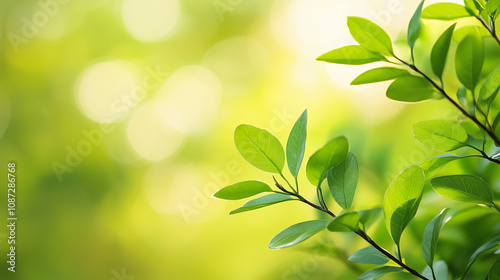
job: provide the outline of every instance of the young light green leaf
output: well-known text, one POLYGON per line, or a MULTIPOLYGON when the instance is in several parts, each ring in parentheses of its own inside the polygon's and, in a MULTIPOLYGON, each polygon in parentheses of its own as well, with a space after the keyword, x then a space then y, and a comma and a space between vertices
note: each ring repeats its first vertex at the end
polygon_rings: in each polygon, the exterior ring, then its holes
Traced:
POLYGON ((458 159, 462 159, 463 157, 458 156, 449 154, 443 154, 445 155, 441 155, 420 161, 418 164, 424 171, 426 177, 429 177, 442 167, 450 162, 451 162, 458 159))
POLYGON ((286 150, 287 164, 292 176, 297 177, 303 159, 305 148, 307 132, 307 110, 305 110, 296 122, 291 131, 287 143, 286 150))
POLYGON ((423 78, 409 75, 411 76, 403 76, 396 79, 388 88, 386 92, 387 97, 393 100, 407 102, 417 102, 422 101, 433 98, 434 90, 432 86, 427 80, 423 78))
POLYGON ((467 89, 474 91, 476 85, 477 85, 482 68, 484 59, 484 46, 482 37, 476 27, 461 41, 457 47, 455 59, 455 68, 458 79, 467 89))
POLYGON ((354 45, 350 45, 335 49, 322 55, 317 58, 318 61, 323 61, 331 63, 343 64, 354 65, 359 65, 364 64, 381 61, 388 61, 382 54, 373 52, 368 50, 362 46, 354 45))
POLYGON ((399 246, 401 235, 406 227, 416 214, 422 197, 425 180, 423 170, 417 165, 412 165, 401 172, 395 180, 391 184, 387 190, 384 197, 384 213, 386 226, 394 242, 399 246))
POLYGON ((327 227, 331 220, 313 220, 296 224, 291 226, 277 234, 271 241, 269 245, 269 249, 281 249, 293 246, 309 238, 327 227))
POLYGON ((485 280, 496 280, 500 279, 500 260, 496 261, 489 271, 487 275, 485 280))
POLYGON ((368 246, 357 251, 352 255, 348 258, 349 261, 357 263, 373 264, 377 265, 381 265, 386 264, 390 260, 387 256, 383 254, 378 250, 372 246, 368 246))
POLYGON ((425 229, 422 242, 422 250, 424 259, 429 267, 433 266, 435 252, 436 250, 438 239, 441 229, 446 221, 446 215, 449 209, 443 209, 440 214, 439 214, 429 222, 425 229))
POLYGON ((382 209, 382 207, 374 207, 374 208, 362 210, 358 211, 358 212, 360 216, 360 223, 365 230, 369 228, 379 217, 382 209))
POLYGON ((347 209, 351 207, 354 197, 359 175, 358 164, 356 158, 352 153, 348 153, 347 157, 344 162, 342 162, 335 166, 329 171, 328 171, 326 176, 327 178, 329 188, 332 196, 335 200, 343 209, 347 209))
POLYGON ((451 151, 466 146, 468 137, 466 130, 458 123, 446 120, 432 120, 428 121, 424 121, 414 124, 413 129, 413 133, 418 142, 430 148, 442 151, 451 151))
POLYGON ((390 67, 381 67, 377 68, 371 69, 361 74, 351 82, 351 85, 357 85, 373 83, 391 80, 403 76, 408 76, 410 75, 408 71, 403 69, 396 68, 390 67))
POLYGON ((422 7, 423 9, 424 0, 421 1, 421 2, 414 13, 409 23, 408 30, 407 38, 408 44, 412 50, 414 48, 416 40, 420 34, 422 25, 421 21, 422 7))
POLYGON ((246 198, 265 192, 271 192, 272 190, 270 186, 263 182, 254 180, 250 180, 248 181, 244 181, 240 182, 224 187, 212 195, 217 198, 228 200, 237 200, 246 198))
POLYGON ((452 37, 456 24, 455 22, 454 24, 447 28, 441 35, 437 40, 434 45, 431 52, 431 64, 433 72, 439 79, 442 79, 442 75, 444 70, 449 49, 452 37))
MULTIPOLYGON (((434 270, 434 273, 436 277, 435 279, 438 280, 447 280, 449 279, 448 274, 448 268, 447 263, 441 260, 439 261, 434 262, 433 266, 434 270)), ((429 279, 434 279, 433 276, 431 268, 427 266, 422 273, 423 276, 429 279)))
POLYGON ((488 19, 486 20, 489 21, 489 18, 490 16, 487 10, 486 9, 482 9, 480 12, 480 17, 484 19, 488 19))
POLYGON ((230 215, 249 211, 261 208, 279 203, 287 201, 296 200, 291 196, 283 194, 275 193, 271 194, 269 194, 259 198, 255 199, 252 200, 248 202, 241 207, 234 210, 230 212, 230 215))
POLYGON ((237 127, 234 132, 234 142, 240 154, 251 164, 261 170, 274 173, 281 173, 284 166, 285 156, 283 148, 279 140, 268 131, 250 125, 242 124, 237 127))
POLYGON ((437 193, 444 197, 454 201, 475 203, 480 204, 485 204, 491 206, 493 205, 493 195, 487 183, 480 177, 473 175, 452 175, 448 176, 444 176, 431 179, 431 185, 437 193))
POLYGON ((477 104, 480 109, 487 114, 489 113, 490 107, 493 101, 497 96, 500 89, 500 66, 497 66, 493 71, 486 79, 482 85, 480 89, 478 97, 477 104))
POLYGON ((357 280, 373 280, 378 279, 388 273, 397 272, 404 270, 400 267, 384 266, 385 267, 380 267, 369 270, 357 278, 357 280))
POLYGON ((321 183, 324 179, 328 170, 345 160, 348 153, 349 145, 346 137, 340 136, 342 137, 335 138, 331 140, 324 146, 313 154, 309 159, 306 165, 306 175, 310 183, 317 187, 319 187, 321 183))
POLYGON ((360 45, 373 52, 381 53, 387 56, 394 56, 392 42, 388 34, 379 26, 373 22, 369 20, 363 18, 357 17, 348 17, 347 24, 351 34, 353 37, 360 45))
POLYGON ((421 17, 427 19, 450 20, 454 20, 459 18, 468 17, 472 16, 467 12, 464 6, 458 4, 452 3, 439 3, 428 6, 422 12, 421 17))
POLYGON ((471 257, 461 278, 459 279, 466 279, 466 277, 469 272, 471 267, 475 261, 479 254, 483 253, 496 247, 500 244, 500 235, 499 235, 487 242, 481 246, 475 251, 471 257))
POLYGON ((359 222, 360 218, 359 213, 355 212, 342 212, 342 213, 332 220, 331 221, 328 226, 328 230, 334 232, 345 232, 354 231, 352 232, 359 230, 359 222))

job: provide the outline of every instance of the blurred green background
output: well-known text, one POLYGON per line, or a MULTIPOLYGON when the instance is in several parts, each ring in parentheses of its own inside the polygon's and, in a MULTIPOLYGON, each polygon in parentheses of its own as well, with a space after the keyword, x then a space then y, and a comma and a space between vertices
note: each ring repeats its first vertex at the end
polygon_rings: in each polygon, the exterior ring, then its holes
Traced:
MULTIPOLYGON (((310 113, 306 158, 333 136, 346 135, 360 163, 360 182, 355 200, 356 210, 380 205, 386 188, 394 177, 406 166, 439 153, 419 145, 413 138, 410 126, 417 121, 431 119, 459 119, 457 113, 443 100, 408 105, 387 100, 384 93, 388 83, 363 86, 348 86, 359 73, 378 65, 348 66, 319 63, 314 59, 325 51, 355 42, 348 33, 345 17, 353 15, 369 18, 385 28, 393 39, 401 41, 397 48, 402 57, 408 57, 404 46, 407 21, 420 1, 386 0, 375 1, 239 0, 54 0, 24 1, 2 0, 0 6, 0 157, 7 174, 7 161, 17 163, 17 273, 7 272, 7 228, 0 225, 1 279, 117 279, 184 279, 278 279, 291 280, 314 279, 354 279, 371 266, 348 264, 344 256, 368 245, 350 234, 326 233, 290 249, 278 251, 269 250, 266 245, 274 235, 289 225, 316 218, 319 214, 301 204, 287 203, 253 212, 230 216, 228 212, 244 203, 215 200, 210 195, 225 184, 252 178, 272 182, 271 176, 258 171, 240 157, 232 141, 232 131, 240 123, 252 124, 269 130, 284 143, 296 119, 306 107, 310 113)), ((460 273, 472 250, 500 230, 490 226, 500 222, 492 210, 454 203, 441 198, 427 188, 421 209, 404 235, 402 250, 407 262, 420 269, 425 267, 419 243, 425 224, 443 208, 452 206, 464 210, 445 227, 438 250, 440 257, 450 259, 450 270, 460 273)), ((451 164, 440 172, 476 173, 484 177, 498 194, 500 190, 500 168, 476 159, 469 159, 451 164)), ((449 23, 433 22, 432 29, 427 21, 423 39, 418 42, 416 56, 423 68, 432 43, 449 23)), ((389 246, 390 240, 383 224, 379 223, 369 231, 382 245, 389 246)), ((6 221, 6 188, 2 187, 0 221, 6 221)), ((450 71, 448 87, 453 90, 459 85, 450 71)), ((499 63, 493 60, 485 65, 485 72, 499 63)), ((394 274, 392 279, 405 279, 404 274, 394 274)), ((312 197, 315 189, 302 187, 312 197)), ((302 186, 308 184, 302 174, 302 186)))

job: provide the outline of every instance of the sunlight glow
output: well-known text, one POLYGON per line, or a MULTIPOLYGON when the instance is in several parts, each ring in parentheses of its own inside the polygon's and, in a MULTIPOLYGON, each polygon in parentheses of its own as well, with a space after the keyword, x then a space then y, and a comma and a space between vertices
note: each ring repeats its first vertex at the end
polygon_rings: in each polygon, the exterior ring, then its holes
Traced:
POLYGON ((186 66, 174 72, 160 89, 158 94, 157 109, 164 121, 170 126, 184 133, 191 133, 201 131, 207 128, 212 122, 217 112, 219 106, 221 95, 221 91, 219 82, 217 78, 212 72, 205 68, 200 66, 186 66))
POLYGON ((121 110, 119 106, 122 98, 131 94, 136 86, 135 75, 126 67, 126 63, 119 61, 112 62, 103 62, 95 64, 85 70, 78 80, 76 93, 79 104, 83 112, 91 119, 98 122, 111 122, 116 121, 129 111, 121 110))
POLYGON ((143 159, 151 161, 157 161, 162 160, 173 154, 181 145, 183 141, 183 134, 166 124, 158 114, 154 103, 149 102, 141 105, 134 112, 131 116, 128 124, 127 131, 128 138, 130 143, 133 148, 143 159))
POLYGON ((143 41, 157 41, 163 39, 173 30, 177 23, 180 11, 178 0, 124 0, 122 8, 123 21, 128 31, 137 39, 143 41))
POLYGON ((260 81, 265 77, 267 68, 268 60, 266 49, 256 40, 246 37, 236 37, 224 40, 211 47, 206 53, 203 59, 202 65, 213 71, 221 80, 223 92, 224 96, 238 97, 250 94, 258 86, 260 81))

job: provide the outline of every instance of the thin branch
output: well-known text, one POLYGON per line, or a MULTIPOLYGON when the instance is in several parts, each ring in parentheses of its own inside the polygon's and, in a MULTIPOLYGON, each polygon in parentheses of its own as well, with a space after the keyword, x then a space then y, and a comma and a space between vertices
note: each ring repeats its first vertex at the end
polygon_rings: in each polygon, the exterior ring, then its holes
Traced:
POLYGON ((281 171, 279 174, 285 181, 292 190, 294 193, 298 193, 298 189, 296 190, 295 190, 283 174, 281 171))
POLYGON ((494 24, 494 22, 492 27, 490 27, 480 16, 476 15, 475 14, 476 19, 478 19, 481 23, 488 31, 491 35, 496 41, 500 46, 500 40, 498 36, 497 37, 495 29, 494 24))
POLYGON ((394 57, 398 60, 419 74, 431 83, 447 100, 467 117, 475 123, 491 137, 495 143, 495 144, 500 146, 500 138, 495 135, 494 132, 489 129, 483 124, 474 116, 468 112, 463 108, 453 99, 448 95, 444 89, 440 86, 432 79, 424 73, 413 64, 408 63, 398 57, 394 57))
MULTIPOLYGON (((353 233, 358 235, 375 248, 390 259, 396 263, 401 267, 420 279, 429 280, 429 279, 425 277, 415 270, 408 266, 396 257, 376 243, 376 242, 367 235, 368 234, 361 229, 353 233)), ((297 197, 300 201, 312 207, 329 215, 334 218, 336 218, 336 215, 326 208, 315 204, 309 201, 301 195, 287 191, 284 191, 289 195, 297 197)))

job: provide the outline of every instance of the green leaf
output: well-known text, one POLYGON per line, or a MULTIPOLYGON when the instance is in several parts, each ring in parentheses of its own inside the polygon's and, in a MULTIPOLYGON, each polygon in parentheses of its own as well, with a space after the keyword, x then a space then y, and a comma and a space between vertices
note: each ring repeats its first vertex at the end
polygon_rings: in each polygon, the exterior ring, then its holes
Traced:
POLYGON ((500 7, 500 0, 490 0, 486 3, 485 8, 490 16, 494 16, 497 12, 500 7))
POLYGON ((455 59, 455 68, 458 79, 467 89, 474 91, 476 85, 477 85, 482 68, 484 59, 484 46, 482 37, 476 27, 461 41, 457 47, 455 59))
POLYGON ((429 267, 432 267, 434 261, 434 257, 441 228, 442 228, 445 222, 446 215, 449 209, 443 209, 440 214, 439 214, 429 222, 425 229, 422 242, 422 250, 424 259, 429 267))
POLYGON ((309 238, 327 227, 331 220, 313 220, 296 224, 291 226, 277 234, 271 241, 269 245, 269 249, 281 249, 293 246, 309 238))
POLYGON ((425 79, 420 77, 412 76, 404 76, 396 79, 388 88, 386 94, 387 97, 393 100, 407 102, 417 102, 422 101, 433 98, 434 89, 430 83, 425 79))
POLYGON ((422 197, 425 179, 422 169, 417 165, 412 165, 401 172, 398 176, 392 183, 387 190, 384 197, 384 214, 387 228, 394 242, 399 246, 401 235, 406 227, 416 214, 422 197))
POLYGON ((390 259, 375 248, 373 246, 369 246, 367 247, 359 250, 355 252, 352 256, 348 258, 349 261, 357 263, 373 264, 378 265, 382 265, 387 263, 390 259))
POLYGON ((364 64, 381 61, 388 61, 382 54, 373 52, 368 50, 362 46, 354 45, 350 45, 335 49, 322 55, 317 58, 318 61, 323 61, 331 63, 343 64, 354 65, 359 65, 364 64))
POLYGON ((240 154, 251 164, 261 170, 274 173, 281 173, 284 166, 285 156, 283 148, 279 140, 268 131, 250 125, 242 124, 237 127, 234 132, 234 142, 240 154))
POLYGON ((457 44, 463 40, 469 33, 474 32, 478 32, 482 36, 480 37, 486 38, 491 37, 491 34, 484 28, 479 28, 478 30, 478 26, 473 25, 469 25, 456 29, 453 35, 452 41, 457 42, 457 44))
POLYGON ((493 127, 495 135, 500 136, 500 113, 498 113, 494 120, 492 126, 493 124, 493 127))
POLYGON ((469 15, 474 16, 476 16, 478 12, 475 6, 474 1, 475 0, 464 0, 464 4, 465 8, 469 15))
POLYGON ((361 275, 361 276, 356 279, 359 280, 373 280, 378 279, 388 273, 397 272, 402 271, 403 269, 399 267, 385 266, 384 267, 380 267, 369 270, 361 275))
MULTIPOLYGON (((433 266, 436 277, 436 280, 448 280, 448 268, 447 263, 441 260, 439 261, 434 262, 433 266)), ((432 273, 432 272, 429 266, 427 266, 422 273, 423 276, 429 279, 434 279, 432 273)))
POLYGON ((487 242, 478 248, 473 254, 469 260, 469 261, 465 270, 461 278, 459 279, 466 279, 466 277, 469 272, 471 267, 475 261, 479 254, 483 253, 496 247, 500 244, 500 235, 499 235, 487 242))
POLYGON ((359 213, 355 212, 342 212, 342 213, 332 220, 328 226, 328 230, 334 232, 345 232, 354 231, 352 232, 359 230, 359 225, 360 217, 359 213))
POLYGON ((397 68, 389 67, 381 67, 379 68, 371 69, 361 74, 355 79, 351 83, 351 85, 357 85, 373 83, 385 81, 394 79, 403 76, 408 76, 410 75, 407 70, 397 68))
POLYGON ((283 194, 273 193, 274 194, 269 194, 259 198, 250 201, 245 204, 241 207, 234 210, 230 212, 230 215, 249 211, 261 208, 279 203, 287 201, 296 200, 291 196, 283 194))
POLYGON ((348 154, 349 146, 347 139, 348 138, 342 137, 335 138, 331 140, 324 146, 313 154, 309 159, 306 165, 306 175, 310 183, 315 186, 319 187, 321 183, 324 179, 328 170, 345 160, 348 154))
POLYGON ((479 0, 481 1, 481 3, 477 0, 473 0, 473 2, 475 6, 478 11, 482 11, 484 8, 484 2, 483 0, 479 0))
POLYGON ((415 137, 421 144, 430 148, 442 151, 451 151, 466 146, 468 137, 466 130, 458 123, 446 120, 431 120, 429 121, 424 121, 414 124, 413 129, 413 133, 415 137))
POLYGON ((248 181, 244 181, 240 182, 224 187, 215 193, 213 196, 217 198, 228 200, 237 200, 246 198, 265 192, 271 192, 272 190, 270 186, 263 182, 254 180, 250 180, 248 181))
POLYGON ((457 91, 457 98, 460 104, 465 110, 474 114, 475 116, 475 110, 474 103, 472 95, 472 93, 462 86, 457 91))
POLYGON ((467 12, 464 6, 458 4, 452 3, 439 3, 428 6, 422 12, 421 17, 427 19, 450 20, 454 20, 459 18, 468 17, 472 16, 467 12))
POLYGON ((448 163, 458 159, 462 159, 463 157, 458 156, 449 154, 444 154, 446 155, 441 155, 427 159, 418 162, 418 164, 424 171, 426 177, 430 177, 433 173, 448 163))
POLYGON ((437 193, 444 197, 454 201, 475 203, 480 204, 485 204, 491 206, 493 205, 493 195, 487 183, 480 177, 473 175, 449 175, 451 176, 446 176, 434 178, 431 181, 431 185, 437 193))
POLYGON ((362 210, 358 211, 358 212, 360 216, 360 224, 364 227, 362 228, 367 229, 379 218, 382 208, 382 207, 374 207, 374 208, 362 210))
POLYGON ((347 24, 350 32, 354 39, 362 46, 371 51, 384 54, 390 56, 394 56, 392 42, 388 34, 379 26, 373 22, 364 18, 356 17, 348 17, 347 24))
POLYGON ((500 260, 496 261, 489 271, 487 275, 485 280, 496 280, 500 279, 500 260))
POLYGON ((452 37, 456 24, 455 22, 454 24, 447 28, 441 35, 437 40, 434 45, 431 52, 431 64, 433 73, 441 80, 445 66, 448 53, 452 37))
POLYGON ((480 109, 487 115, 488 115, 491 105, 493 101, 497 96, 500 89, 500 66, 497 66, 493 71, 486 79, 482 85, 479 92, 477 104, 480 109))
POLYGON ((305 110, 296 122, 291 131, 287 143, 286 150, 286 154, 288 167, 291 173, 295 177, 297 177, 303 159, 305 148, 307 132, 307 110, 305 110))
POLYGON ((422 7, 423 9, 424 0, 421 1, 421 2, 414 13, 409 23, 407 36, 408 44, 412 50, 414 48, 416 40, 420 34, 422 25, 421 21, 422 7))
POLYGON ((327 172, 327 176, 328 184, 332 196, 339 205, 344 209, 350 208, 352 204, 354 197, 359 175, 358 164, 356 158, 352 153, 348 153, 347 157, 344 162, 337 165, 327 172))

